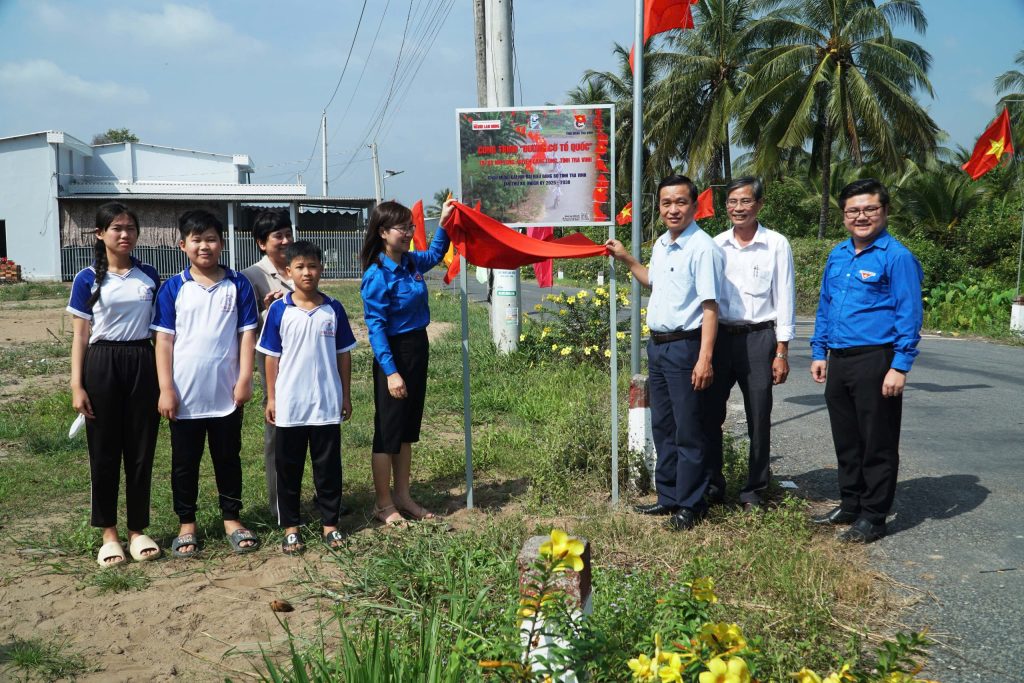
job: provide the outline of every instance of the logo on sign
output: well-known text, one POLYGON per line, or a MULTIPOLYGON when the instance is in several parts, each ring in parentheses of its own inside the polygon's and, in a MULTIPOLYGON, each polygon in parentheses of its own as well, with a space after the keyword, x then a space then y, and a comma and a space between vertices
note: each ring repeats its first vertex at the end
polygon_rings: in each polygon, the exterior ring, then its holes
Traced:
POLYGON ((497 130, 501 129, 501 119, 497 120, 474 120, 471 122, 473 130, 497 130))
POLYGON ((583 129, 586 124, 586 115, 579 114, 574 116, 574 124, 576 129, 583 129))

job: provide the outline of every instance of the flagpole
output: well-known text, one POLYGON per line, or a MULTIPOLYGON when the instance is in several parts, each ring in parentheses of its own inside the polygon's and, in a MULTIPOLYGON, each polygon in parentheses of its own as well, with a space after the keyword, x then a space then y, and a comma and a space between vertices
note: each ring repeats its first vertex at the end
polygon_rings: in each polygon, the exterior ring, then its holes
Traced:
MULTIPOLYGON (((634 64, 633 69, 633 100, 632 183, 631 189, 632 213, 631 234, 632 254, 639 262, 641 258, 642 232, 643 123, 644 37, 644 0, 635 0, 634 64)), ((640 318, 641 286, 639 280, 633 276, 631 291, 632 301, 630 321, 630 366, 632 375, 639 375, 641 366, 640 359, 641 322, 640 318)))
POLYGON ((466 482, 466 509, 474 509, 473 494, 474 489, 473 480, 471 412, 470 395, 469 342, 468 285, 468 264, 464 256, 460 254, 456 257, 460 259, 459 283, 460 287, 461 315, 462 377, 463 381, 465 470, 466 482))

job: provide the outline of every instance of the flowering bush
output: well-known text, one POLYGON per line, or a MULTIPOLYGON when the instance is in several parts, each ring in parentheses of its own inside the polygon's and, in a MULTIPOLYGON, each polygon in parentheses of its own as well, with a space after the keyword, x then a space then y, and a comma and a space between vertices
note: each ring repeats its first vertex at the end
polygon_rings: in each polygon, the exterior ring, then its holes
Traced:
MULTIPOLYGON (((521 589, 518 615, 524 645, 519 659, 480 661, 481 670, 505 681, 528 682, 599 679, 630 680, 643 683, 763 683, 757 672, 768 669, 769 657, 759 649, 757 639, 748 639, 738 624, 712 620, 711 609, 718 601, 712 577, 698 577, 659 599, 650 617, 651 641, 634 657, 608 661, 608 654, 617 650, 617 634, 604 632, 571 606, 565 594, 556 584, 558 572, 583 570, 584 543, 555 528, 549 540, 542 545, 531 575, 521 589), (620 677, 609 666, 619 668, 620 677)), ((857 667, 857 662, 847 662, 824 678, 808 667, 789 674, 796 683, 938 683, 915 677, 922 667, 916 660, 928 642, 923 634, 897 634, 895 641, 883 643, 876 653, 875 664, 871 669, 857 667)))
MULTIPOLYGON (((546 296, 547 304, 537 304, 534 309, 540 314, 537 320, 525 320, 518 350, 539 360, 554 358, 606 364, 611 357, 610 342, 609 309, 610 293, 606 287, 596 287, 593 292, 584 289, 573 295, 561 294, 546 296)), ((616 326, 616 339, 620 346, 627 345, 629 338, 629 320, 619 320, 616 326)), ((630 300, 623 289, 619 289, 615 300, 620 309, 630 306, 630 300)), ((645 324, 641 332, 645 335, 649 332, 645 324)), ((645 310, 641 308, 641 315, 646 314, 645 310)))

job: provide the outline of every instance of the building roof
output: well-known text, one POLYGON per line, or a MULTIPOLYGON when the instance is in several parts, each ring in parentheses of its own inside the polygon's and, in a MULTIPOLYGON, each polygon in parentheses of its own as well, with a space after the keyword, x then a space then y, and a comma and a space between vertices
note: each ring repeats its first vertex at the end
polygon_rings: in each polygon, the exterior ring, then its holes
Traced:
POLYGON ((164 194, 142 193, 92 193, 88 194, 72 194, 59 196, 61 201, 98 200, 118 200, 122 201, 143 200, 178 202, 220 201, 242 203, 281 204, 289 204, 293 202, 304 205, 356 208, 372 208, 376 202, 375 198, 365 197, 343 197, 263 194, 164 194))

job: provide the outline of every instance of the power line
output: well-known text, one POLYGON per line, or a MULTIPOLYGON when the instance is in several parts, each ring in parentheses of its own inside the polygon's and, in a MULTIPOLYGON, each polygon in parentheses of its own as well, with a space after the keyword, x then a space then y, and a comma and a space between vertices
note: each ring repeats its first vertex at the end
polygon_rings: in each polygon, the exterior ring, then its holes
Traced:
POLYGON ((336 96, 348 67, 364 15, 368 0, 364 0, 359 16, 355 30, 341 74, 329 100, 324 109, 325 114, 330 107, 336 96))

